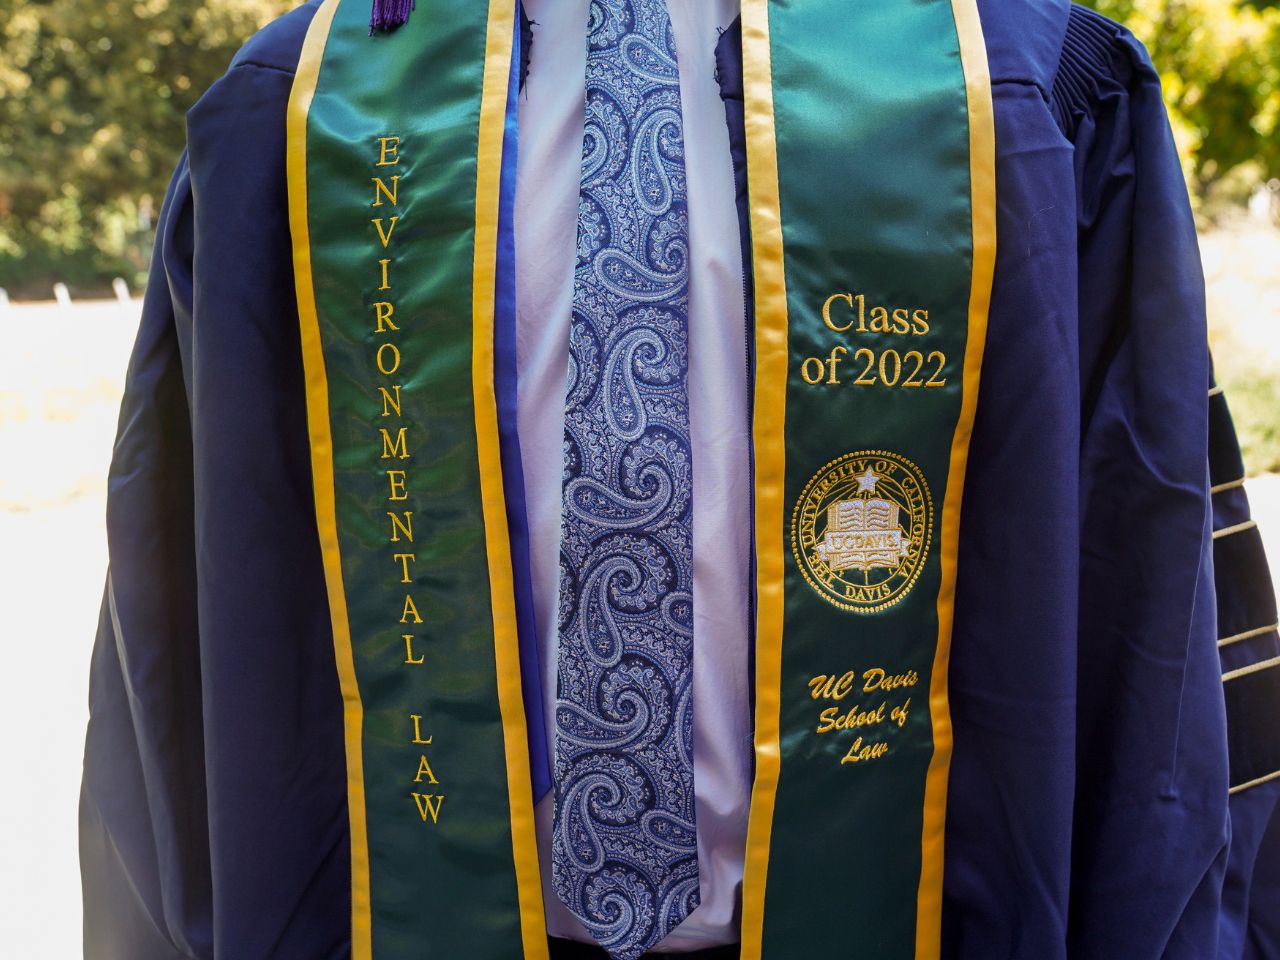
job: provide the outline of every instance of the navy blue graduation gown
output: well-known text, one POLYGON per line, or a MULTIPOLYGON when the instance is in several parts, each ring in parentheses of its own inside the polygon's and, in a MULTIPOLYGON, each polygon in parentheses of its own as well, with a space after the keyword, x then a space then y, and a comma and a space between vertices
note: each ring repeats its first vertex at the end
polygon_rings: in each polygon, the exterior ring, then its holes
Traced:
MULTIPOLYGON (((1243 472, 1224 398, 1210 393, 1202 281, 1193 224, 1155 73, 1142 47, 1122 28, 1061 0, 988 0, 980 5, 995 89, 999 248, 983 377, 965 491, 951 673, 955 746, 948 801, 943 956, 954 959, 1251 960, 1280 956, 1280 779, 1227 794, 1277 755, 1277 670, 1224 683, 1222 675, 1280 654, 1273 630, 1219 649, 1216 640, 1276 622, 1275 601, 1255 528, 1211 540, 1210 531, 1248 523, 1243 489, 1209 492, 1243 472)), ((167 193, 136 347, 131 361, 109 486, 110 570, 93 659, 81 821, 86 957, 95 960, 342 958, 349 956, 349 862, 341 706, 314 519, 284 170, 286 101, 314 0, 254 36, 188 116, 188 146, 167 193)), ((738 31, 727 31, 716 50, 741 197, 746 195, 738 31)))

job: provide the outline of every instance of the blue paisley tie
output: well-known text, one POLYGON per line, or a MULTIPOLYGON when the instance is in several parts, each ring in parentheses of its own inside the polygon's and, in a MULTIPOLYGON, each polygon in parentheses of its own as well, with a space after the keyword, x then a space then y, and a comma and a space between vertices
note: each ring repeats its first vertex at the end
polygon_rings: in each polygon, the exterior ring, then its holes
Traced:
POLYGON ((680 97, 675 46, 665 0, 592 0, 589 20, 585 127, 566 404, 555 753, 556 795, 552 869, 556 893, 612 957, 633 960, 665 936, 699 904, 692 738, 692 476, 688 391, 688 225, 680 97))

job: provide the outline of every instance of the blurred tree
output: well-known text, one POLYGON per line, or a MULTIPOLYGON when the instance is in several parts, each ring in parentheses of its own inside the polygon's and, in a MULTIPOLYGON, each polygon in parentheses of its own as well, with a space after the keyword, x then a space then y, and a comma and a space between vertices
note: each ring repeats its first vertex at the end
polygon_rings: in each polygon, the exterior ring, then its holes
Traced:
POLYGON ((1194 195, 1202 199, 1228 174, 1247 166, 1250 182, 1280 176, 1280 0, 1085 0, 1086 4, 1127 25, 1146 44, 1161 75, 1165 98, 1184 158, 1184 167, 1194 195))
MULTIPOLYGON (((53 279, 99 286, 110 276, 122 273, 137 281, 145 266, 153 214, 183 142, 183 114, 222 71, 244 38, 296 0, 0 0, 0 287, 45 295, 53 279)), ((1235 170, 1246 172, 1245 182, 1280 176, 1280 0, 1085 0, 1105 14, 1127 24, 1147 44, 1158 67, 1193 193, 1203 197, 1235 170)))
POLYGON ((83 283, 124 271, 134 280, 145 265, 152 216, 184 141, 184 113, 223 70, 244 39, 266 21, 294 5, 290 0, 70 0, 0 0, 0 284, 21 292, 24 286, 37 284, 45 295, 51 278, 83 283))

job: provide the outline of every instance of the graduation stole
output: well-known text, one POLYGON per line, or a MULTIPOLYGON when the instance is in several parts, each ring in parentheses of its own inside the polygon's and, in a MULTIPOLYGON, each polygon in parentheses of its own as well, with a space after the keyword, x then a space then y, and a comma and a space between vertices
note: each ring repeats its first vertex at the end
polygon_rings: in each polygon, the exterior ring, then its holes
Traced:
MULTIPOLYGON (((962 488, 978 384, 995 248, 994 137, 985 50, 974 0, 808 0, 804 4, 743 0, 743 44, 755 305, 756 764, 743 895, 743 959, 841 955, 885 960, 937 958, 950 727, 946 685, 962 488)), ((494 361, 514 332, 511 214, 515 147, 515 0, 427 0, 374 7, 378 26, 404 24, 370 37, 366 2, 325 0, 309 29, 289 106, 288 181, 317 518, 344 710, 350 828, 352 960, 466 956, 471 960, 547 957, 497 412, 503 385, 494 361)))
POLYGON ((310 25, 289 103, 287 168, 316 510, 344 709, 351 864, 352 959, 548 957, 533 821, 533 802, 495 389, 495 328, 514 325, 510 208, 514 193, 514 3, 418 0, 415 16, 396 31, 370 36, 368 3, 325 0, 310 25))
POLYGON ((995 255, 995 158, 990 81, 976 0, 808 0, 802 3, 743 0, 745 110, 756 312, 754 425, 757 589, 756 760, 743 895, 743 960, 830 956, 891 960, 939 957, 946 790, 951 744, 947 681, 963 481, 978 389, 995 255))

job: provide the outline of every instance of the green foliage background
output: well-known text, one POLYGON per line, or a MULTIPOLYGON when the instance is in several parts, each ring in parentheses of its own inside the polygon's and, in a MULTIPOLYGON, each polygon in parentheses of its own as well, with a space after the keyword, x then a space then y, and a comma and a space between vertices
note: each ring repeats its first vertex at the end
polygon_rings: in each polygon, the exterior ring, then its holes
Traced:
POLYGON ((48 297, 54 280, 66 281, 76 293, 98 288, 120 274, 137 286, 145 269, 156 216, 171 172, 184 143, 184 114, 208 85, 221 74, 239 45, 263 23, 294 5, 287 0, 0 0, 0 284, 14 296, 48 297))
MULTIPOLYGON (((170 170, 183 145, 183 114, 222 71, 241 42, 258 27, 293 4, 283 0, 0 0, 0 285, 16 296, 48 296, 51 283, 63 279, 79 294, 98 289, 120 274, 137 286, 146 267, 152 227, 170 170)), ((1099 11, 1127 23, 1150 48, 1161 73, 1190 183, 1197 200, 1244 194, 1251 185, 1280 173, 1280 0, 1092 0, 1099 11)))
POLYGON ((1280 177, 1280 0, 1088 0, 1085 4, 1126 25, 1146 44, 1161 75, 1165 98, 1182 153, 1189 184, 1196 202, 1213 201, 1215 190, 1226 193, 1225 199, 1237 197, 1260 180, 1280 177))

